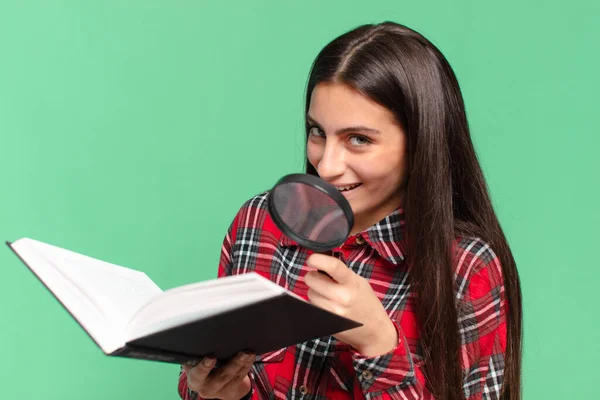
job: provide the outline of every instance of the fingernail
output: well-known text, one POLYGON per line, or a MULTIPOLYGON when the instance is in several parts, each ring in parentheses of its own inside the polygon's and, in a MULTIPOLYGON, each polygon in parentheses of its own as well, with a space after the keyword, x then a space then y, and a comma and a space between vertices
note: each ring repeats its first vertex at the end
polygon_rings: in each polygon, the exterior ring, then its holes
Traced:
POLYGON ((215 363, 215 359, 213 358, 208 358, 208 357, 203 360, 203 365, 206 367, 213 367, 215 363))
POLYGON ((240 353, 240 357, 242 361, 249 361, 252 357, 252 355, 244 352, 245 353, 240 353))

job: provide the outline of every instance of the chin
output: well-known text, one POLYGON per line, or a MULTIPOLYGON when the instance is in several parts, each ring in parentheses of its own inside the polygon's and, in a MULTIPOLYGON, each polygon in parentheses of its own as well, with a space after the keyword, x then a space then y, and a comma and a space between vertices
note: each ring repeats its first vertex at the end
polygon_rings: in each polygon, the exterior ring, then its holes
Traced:
POLYGON ((356 206, 356 208, 351 202, 351 208, 355 218, 360 217, 365 213, 365 207, 360 206, 356 206))

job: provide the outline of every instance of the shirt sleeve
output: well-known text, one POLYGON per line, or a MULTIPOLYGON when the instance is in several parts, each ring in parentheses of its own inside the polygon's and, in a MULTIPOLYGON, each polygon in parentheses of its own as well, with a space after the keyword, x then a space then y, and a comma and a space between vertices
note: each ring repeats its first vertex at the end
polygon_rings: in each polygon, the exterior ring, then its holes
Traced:
POLYGON ((198 400, 198 394, 187 387, 187 376, 185 372, 181 367, 179 374, 178 387, 178 393, 182 400, 198 400))
POLYGON ((355 351, 352 352, 353 366, 356 373, 358 383, 366 399, 386 400, 391 399, 433 399, 423 384, 422 375, 420 369, 414 362, 400 325, 397 321, 392 320, 398 334, 398 343, 396 348, 390 352, 376 357, 367 357, 355 351))
MULTIPOLYGON (((456 289, 459 333, 461 340, 461 364, 463 372, 463 391, 467 400, 499 399, 501 390, 506 346, 506 303, 502 272, 499 260, 488 245, 478 240, 474 240, 469 243, 461 243, 457 252, 456 289)), ((366 357, 354 351, 353 356, 353 364, 359 385, 366 399, 375 399, 379 400, 396 399, 424 400, 433 398, 427 389, 421 367, 414 363, 398 321, 393 321, 398 333, 398 346, 389 353, 375 357, 366 357)))
POLYGON ((463 366, 463 389, 465 398, 470 400, 489 399, 498 399, 502 388, 507 337, 506 314, 507 306, 504 283, 500 261, 494 252, 486 243, 476 239, 467 243, 463 242, 461 246, 464 250, 461 255, 463 261, 459 263, 456 282, 457 286, 459 327, 462 346, 461 351, 461 362, 463 366))

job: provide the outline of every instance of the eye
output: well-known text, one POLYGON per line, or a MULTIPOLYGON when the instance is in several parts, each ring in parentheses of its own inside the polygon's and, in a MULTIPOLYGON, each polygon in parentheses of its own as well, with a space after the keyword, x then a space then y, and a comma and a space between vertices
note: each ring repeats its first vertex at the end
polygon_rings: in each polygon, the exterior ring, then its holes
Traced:
POLYGON ((325 133, 320 130, 321 129, 316 126, 310 126, 308 131, 309 137, 320 138, 325 138, 325 133))
POLYGON ((350 141, 352 145, 363 146, 372 143, 371 140, 364 136, 358 135, 354 135, 350 137, 350 141))

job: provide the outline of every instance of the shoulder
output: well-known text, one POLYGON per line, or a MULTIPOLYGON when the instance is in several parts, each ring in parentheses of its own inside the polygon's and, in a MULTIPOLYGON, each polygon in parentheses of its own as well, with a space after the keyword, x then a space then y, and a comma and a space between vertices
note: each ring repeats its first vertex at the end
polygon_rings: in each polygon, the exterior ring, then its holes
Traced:
POLYGON ((254 220, 259 220, 265 218, 268 214, 267 203, 268 191, 266 191, 255 195, 243 203, 236 215, 235 219, 238 224, 242 224, 247 226, 258 223, 254 220))
POLYGON ((253 196, 242 204, 232 221, 223 242, 221 252, 219 276, 234 275, 251 271, 261 272, 268 278, 272 260, 281 236, 280 232, 270 218, 267 206, 268 191, 253 196))
POLYGON ((503 286, 502 270, 500 261, 490 244, 478 237, 460 237, 456 239, 454 250, 455 274, 455 280, 458 298, 465 297, 466 291, 475 283, 479 286, 484 285, 489 290, 503 286))
POLYGON ((244 202, 236 214, 230 228, 230 232, 233 238, 248 237, 248 235, 254 236, 255 235, 274 234, 278 236, 280 234, 278 230, 270 217, 267 206, 267 201, 269 190, 255 195, 244 202))

